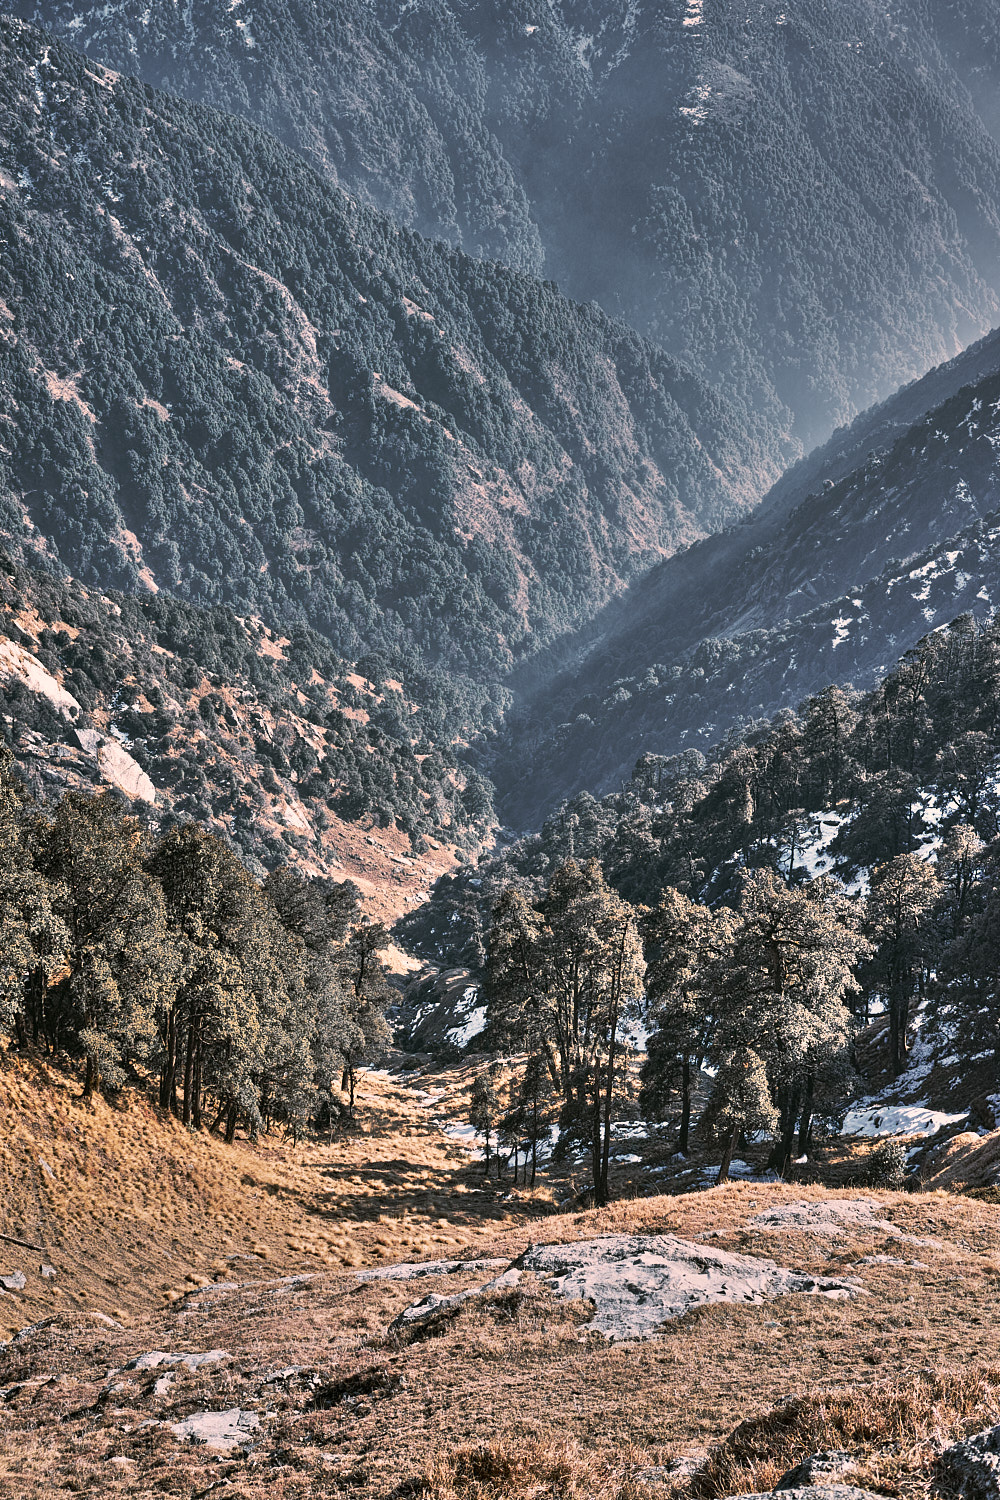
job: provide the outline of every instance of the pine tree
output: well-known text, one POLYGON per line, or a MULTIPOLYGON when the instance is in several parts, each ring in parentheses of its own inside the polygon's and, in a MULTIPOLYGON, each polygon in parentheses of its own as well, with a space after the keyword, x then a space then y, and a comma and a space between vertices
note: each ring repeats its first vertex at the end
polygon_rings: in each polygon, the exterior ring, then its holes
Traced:
POLYGON ((792 889, 771 872, 760 872, 745 881, 730 951, 721 951, 710 965, 709 981, 718 1018, 711 1045, 716 1060, 752 1051, 761 1059, 779 1116, 780 1134, 771 1162, 783 1174, 790 1163, 797 1124, 801 1135, 808 1137, 817 1074, 845 1052, 852 1032, 852 1016, 844 999, 856 983, 852 965, 867 952, 851 902, 824 878, 792 889))
POLYGON ((889 1019, 890 1064, 895 1078, 905 1070, 910 1016, 915 1002, 925 996, 929 961, 935 944, 930 924, 924 920, 941 892, 937 874, 915 854, 900 854, 873 872, 865 922, 876 949, 869 971, 875 986, 884 995, 889 1019))
POLYGON ((724 1148, 717 1179, 719 1186, 728 1180, 733 1155, 741 1136, 772 1133, 777 1125, 778 1113, 774 1105, 764 1063, 753 1049, 745 1048, 738 1052, 726 1052, 721 1057, 704 1119, 704 1126, 724 1148))
POLYGON ((85 1059, 84 1095, 90 1096, 102 1081, 120 1087, 129 1063, 148 1056, 156 1043, 156 1014, 171 1002, 178 978, 178 952, 168 925, 162 892, 143 867, 145 836, 139 823, 111 792, 95 797, 68 792, 50 820, 40 820, 35 831, 37 869, 58 888, 52 906, 67 928, 65 987, 75 1016, 76 1038, 85 1059))
POLYGON ((484 1139, 485 1160, 484 1175, 489 1178, 492 1144, 501 1114, 501 1102, 499 1092, 501 1066, 494 1061, 479 1070, 473 1082, 469 1106, 469 1122, 484 1139))
POLYGON ((711 996, 704 984, 713 950, 729 921, 727 912, 714 919, 710 910, 669 889, 657 909, 645 915, 642 925, 647 966, 646 985, 649 1029, 646 1058, 641 1068, 641 1106, 646 1117, 664 1119, 677 1088, 681 1089, 677 1150, 685 1156, 688 1152, 694 1080, 707 1051, 713 1025, 711 996))
POLYGON ((631 907, 607 887, 596 861, 582 868, 570 860, 555 872, 536 911, 513 891, 501 898, 488 942, 487 993, 491 1006, 491 1025, 502 1034, 513 1034, 519 1021, 529 1018, 543 1045, 553 1083, 563 1097, 563 1120, 584 1125, 589 1139, 596 1203, 607 1202, 611 1131, 618 1077, 625 1060, 621 1033, 628 1019, 637 1019, 642 992, 643 965, 635 913, 631 907))

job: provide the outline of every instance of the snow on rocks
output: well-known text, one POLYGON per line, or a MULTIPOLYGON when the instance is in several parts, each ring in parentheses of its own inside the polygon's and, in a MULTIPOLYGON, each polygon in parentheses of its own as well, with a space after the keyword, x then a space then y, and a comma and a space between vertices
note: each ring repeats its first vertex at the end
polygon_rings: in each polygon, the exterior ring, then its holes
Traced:
POLYGON ((229 1351, 217 1349, 202 1353, 170 1353, 162 1351, 152 1351, 138 1356, 126 1365, 124 1369, 141 1371, 182 1366, 192 1373, 203 1366, 213 1364, 230 1357, 229 1351))
POLYGON ((236 1408, 217 1412, 208 1411, 196 1412, 179 1422, 166 1424, 175 1435, 185 1441, 223 1451, 230 1452, 237 1448, 248 1449, 252 1446, 260 1427, 260 1416, 255 1412, 236 1408))
POLYGON ((833 1237, 856 1232, 880 1234, 907 1244, 940 1248, 940 1241, 906 1234, 890 1222, 877 1216, 883 1204, 871 1198, 855 1198, 814 1201, 799 1201, 767 1208, 749 1221, 749 1227, 778 1232, 798 1232, 833 1237))
POLYGON ((875 1137, 897 1135, 929 1137, 934 1135, 947 1126, 958 1124, 967 1119, 968 1111, 958 1114, 949 1114, 918 1105, 876 1105, 849 1111, 844 1120, 841 1135, 875 1137))
POLYGON ((996 1500, 1000 1493, 1000 1426, 995 1426, 948 1447, 941 1455, 939 1461, 939 1472, 946 1481, 948 1490, 956 1492, 966 1500, 996 1500))
POLYGON ((724 1301, 759 1303, 799 1291, 841 1300, 865 1292, 856 1278, 823 1278, 782 1268, 772 1261, 713 1249, 668 1235, 613 1235, 569 1244, 532 1246, 513 1265, 536 1274, 561 1296, 592 1301, 596 1312, 588 1327, 617 1340, 649 1337, 668 1319, 680 1317, 693 1307, 724 1301))
POLYGON ((487 1007, 476 1003, 479 997, 479 986, 471 984, 465 988, 461 997, 455 1005, 456 1025, 446 1031, 447 1041, 456 1047, 464 1048, 485 1031, 487 1023, 487 1007))

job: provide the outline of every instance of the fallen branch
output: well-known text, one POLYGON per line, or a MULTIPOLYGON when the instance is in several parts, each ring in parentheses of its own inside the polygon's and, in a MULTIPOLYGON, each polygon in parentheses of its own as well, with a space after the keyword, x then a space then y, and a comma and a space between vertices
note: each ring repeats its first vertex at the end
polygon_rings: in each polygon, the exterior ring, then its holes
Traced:
POLYGON ((33 1250, 43 1254, 47 1253, 46 1248, 12 1236, 0 1233, 0 1240, 9 1243, 33 1250))

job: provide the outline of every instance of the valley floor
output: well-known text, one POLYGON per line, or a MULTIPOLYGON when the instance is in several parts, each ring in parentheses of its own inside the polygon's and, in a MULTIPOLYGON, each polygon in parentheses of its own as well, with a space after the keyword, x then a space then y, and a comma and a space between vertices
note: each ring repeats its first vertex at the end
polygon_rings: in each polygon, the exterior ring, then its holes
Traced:
POLYGON ((436 1122, 459 1117, 472 1070, 466 1065, 416 1079, 400 1074, 366 1074, 358 1134, 323 1145, 218 1146, 134 1103, 124 1112, 80 1101, 64 1080, 9 1064, 0 1076, 3 1104, 3 1234, 44 1246, 44 1255, 0 1241, 1 1270, 26 1272, 25 1289, 0 1299, 9 1342, 0 1352, 0 1494, 39 1498, 57 1493, 291 1498, 315 1495, 465 1497, 550 1493, 621 1499, 683 1491, 691 1482, 661 1467, 725 1439, 737 1425, 791 1399, 793 1415, 764 1424, 751 1456, 724 1450, 704 1496, 763 1487, 810 1446, 849 1446, 864 1459, 863 1482, 897 1495, 926 1493, 933 1463, 932 1435, 1000 1420, 1000 1373, 981 1372, 1000 1313, 1000 1225, 993 1205, 944 1193, 880 1194, 882 1228, 843 1226, 833 1235, 751 1225, 759 1212, 788 1202, 828 1203, 829 1189, 747 1181, 708 1191, 621 1200, 601 1212, 558 1213, 555 1203, 578 1184, 568 1167, 531 1192, 482 1184, 482 1166, 436 1122), (505 1264, 536 1241, 563 1243, 620 1232, 669 1233, 819 1275, 860 1277, 865 1293, 847 1302, 797 1294, 759 1305, 725 1303, 693 1310, 647 1342, 614 1344, 587 1330, 588 1304, 562 1299, 536 1277, 449 1309, 426 1325, 390 1334, 395 1315, 429 1291, 444 1296, 484 1282, 481 1270, 401 1280, 363 1279, 357 1272, 406 1261, 495 1257, 505 1264), (252 1447, 227 1452, 184 1441, 184 1420, 207 1411, 250 1424, 252 1447), (141 1355, 212 1353, 194 1369, 141 1355), (545 1472, 563 1487, 538 1491, 545 1472), (847 1389, 841 1401, 813 1397, 847 1389))

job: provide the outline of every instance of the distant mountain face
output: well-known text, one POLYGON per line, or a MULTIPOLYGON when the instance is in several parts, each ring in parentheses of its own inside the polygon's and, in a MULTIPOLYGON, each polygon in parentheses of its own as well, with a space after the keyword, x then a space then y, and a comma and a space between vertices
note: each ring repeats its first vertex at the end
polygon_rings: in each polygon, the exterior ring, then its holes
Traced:
POLYGON ((198 820, 228 842, 257 874, 289 862, 306 872, 355 882, 372 914, 397 916, 439 875, 489 839, 492 820, 483 784, 453 752, 456 735, 446 699, 426 679, 371 681, 338 656, 320 636, 300 627, 283 636, 254 618, 184 604, 163 595, 118 596, 18 565, 0 553, 0 694, 3 738, 13 749, 22 774, 40 801, 56 800, 67 789, 116 790, 149 827, 167 827, 179 818, 198 820))
POLYGON ((866 416, 784 477, 751 520, 697 545, 654 570, 591 626, 589 650, 582 645, 554 685, 552 663, 539 663, 541 692, 522 682, 522 705, 506 730, 517 751, 517 774, 504 771, 510 748, 496 758, 502 813, 518 826, 533 826, 559 799, 583 788, 600 793, 619 786, 643 751, 670 754, 711 745, 739 726, 792 706, 832 681, 865 686, 922 636, 966 612, 986 617, 1000 604, 1000 338, 998 333, 866 416))
POLYGON ((0 520, 9 545, 26 557, 45 555, 85 582, 129 591, 166 589, 193 602, 317 628, 346 657, 380 651, 451 675, 472 723, 487 719, 509 666, 576 625, 654 561, 738 513, 769 470, 751 420, 626 328, 564 299, 553 286, 432 243, 355 204, 298 157, 237 117, 221 115, 156 94, 83 58, 15 19, 0 20, 0 373, 0 520))
POLYGON ((772 459, 781 465, 901 383, 945 359, 1000 320, 1000 14, 992 0, 797 0, 794 6, 736 0, 516 0, 243 0, 152 6, 145 0, 7 0, 8 7, 111 66, 262 123, 336 181, 409 225, 520 269, 545 270, 578 299, 596 299, 721 388, 749 397, 768 425, 772 459))

